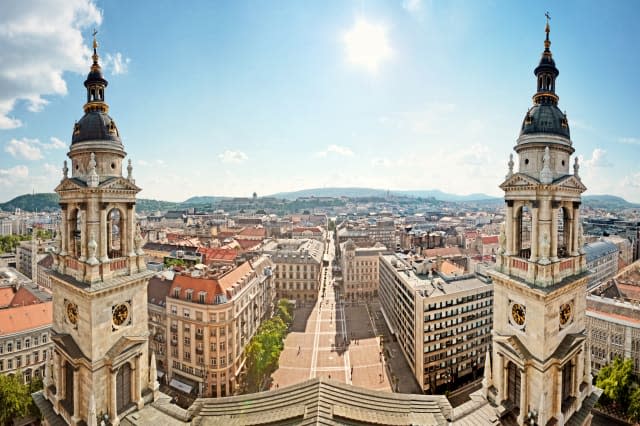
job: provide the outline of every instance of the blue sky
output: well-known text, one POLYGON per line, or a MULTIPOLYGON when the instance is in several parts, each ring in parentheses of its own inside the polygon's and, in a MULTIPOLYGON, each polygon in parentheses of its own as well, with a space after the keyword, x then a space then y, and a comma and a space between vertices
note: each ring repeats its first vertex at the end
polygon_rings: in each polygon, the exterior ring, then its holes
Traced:
POLYGON ((551 12, 551 49, 560 72, 556 87, 562 109, 567 111, 576 154, 581 157, 581 176, 591 194, 610 193, 640 203, 640 120, 637 113, 640 30, 637 20, 640 4, 634 0, 603 4, 595 1, 311 1, 148 2, 71 0, 67 1, 0 0, 0 165, 0 202, 26 192, 51 192, 59 181, 74 121, 81 118, 92 28, 98 28, 99 52, 109 86, 105 95, 134 167, 133 175, 143 190, 140 197, 180 201, 194 195, 248 196, 254 191, 261 195, 313 187, 362 186, 389 189, 436 189, 463 194, 475 192, 502 195, 498 187, 507 171, 507 162, 535 89, 533 71, 543 50, 545 11, 551 12))

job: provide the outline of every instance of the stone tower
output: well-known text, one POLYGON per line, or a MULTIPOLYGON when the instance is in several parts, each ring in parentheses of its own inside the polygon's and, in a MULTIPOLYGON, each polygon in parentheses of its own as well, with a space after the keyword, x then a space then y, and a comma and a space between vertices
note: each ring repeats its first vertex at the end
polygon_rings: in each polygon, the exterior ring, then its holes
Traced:
POLYGON ((62 216, 52 276, 54 310, 52 332, 54 347, 51 377, 47 377, 45 396, 59 415, 69 424, 96 424, 96 415, 107 415, 111 425, 117 425, 124 414, 142 407, 145 400, 151 400, 157 388, 155 377, 149 377, 148 330, 146 299, 149 275, 141 247, 142 239, 135 220, 136 194, 141 190, 134 183, 129 162, 127 177, 122 177, 122 163, 126 155, 115 122, 108 114, 108 106, 105 102, 105 91, 108 83, 102 76, 94 33, 92 66, 85 82, 87 101, 84 106, 84 115, 74 126, 71 145, 68 155, 71 161, 71 176, 65 160, 62 180, 55 190, 59 194, 62 216))
POLYGON ((559 109, 555 86, 558 72, 550 50, 549 25, 547 20, 543 54, 534 72, 537 79, 537 90, 533 97, 533 105, 526 113, 515 148, 518 158, 518 172, 513 171, 514 162, 511 154, 506 180, 499 186, 505 191, 506 219, 500 237, 500 246, 496 268, 491 274, 494 281, 494 316, 492 372, 485 377, 485 392, 506 416, 510 411, 520 425, 535 419, 537 424, 545 425, 553 418, 561 426, 579 409, 586 397, 591 394, 591 376, 585 330, 586 288, 587 276, 580 219, 581 194, 586 190, 579 177, 577 157, 570 174, 570 157, 574 153, 566 114, 559 109))

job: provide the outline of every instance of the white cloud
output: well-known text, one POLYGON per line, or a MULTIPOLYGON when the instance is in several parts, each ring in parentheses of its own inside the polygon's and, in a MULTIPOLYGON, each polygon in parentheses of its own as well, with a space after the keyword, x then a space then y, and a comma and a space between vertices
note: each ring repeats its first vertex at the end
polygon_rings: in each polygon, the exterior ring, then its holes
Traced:
POLYGON ((640 172, 637 172, 627 176, 623 179, 623 186, 627 187, 636 188, 640 188, 640 172))
POLYGON ((14 157, 20 157, 31 161, 38 160, 43 158, 41 150, 36 146, 40 142, 36 139, 32 139, 24 138, 22 139, 13 139, 8 142, 6 148, 5 146, 5 151, 12 155, 14 157))
POLYGON ((417 13, 421 11, 423 6, 423 4, 422 0, 403 0, 402 5, 402 7, 406 10, 411 13, 417 13))
POLYGON ((0 129, 9 129, 22 126, 22 121, 10 115, 19 100, 26 101, 28 110, 35 112, 39 111, 49 102, 42 96, 51 95, 63 95, 67 93, 67 87, 63 77, 64 71, 84 72, 88 70, 90 50, 83 43, 82 31, 93 26, 100 25, 102 18, 100 12, 92 0, 54 0, 45 2, 36 0, 20 0, 22 1, 3 2, 0 17, 0 50, 2 57, 0 64, 0 129))
POLYGON ((128 57, 124 58, 120 52, 118 52, 113 55, 109 53, 106 54, 103 67, 105 69, 111 69, 111 73, 114 75, 126 74, 128 71, 128 66, 131 61, 128 57))
POLYGON ((332 144, 327 147, 327 150, 316 152, 314 156, 323 158, 327 156, 328 154, 333 153, 342 156, 353 156, 354 154, 350 148, 343 146, 332 144))
POLYGON ((55 137, 51 137, 50 140, 50 144, 46 145, 45 144, 45 149, 65 149, 67 146, 67 144, 61 140, 55 137))
POLYGON ((376 73, 379 67, 382 62, 391 58, 392 54, 392 50, 387 35, 387 30, 383 25, 369 22, 361 18, 356 20, 354 26, 349 30, 344 33, 342 38, 346 52, 348 62, 356 66, 362 67, 369 72, 376 73))
POLYGON ((224 163, 241 163, 247 160, 248 156, 244 152, 240 151, 225 150, 225 151, 217 156, 224 163))
POLYGON ((587 159, 581 158, 580 164, 581 163, 588 167, 609 167, 613 165, 608 161, 607 151, 599 148, 595 148, 592 153, 591 158, 587 159))
POLYGON ((150 163, 145 160, 137 160, 137 164, 144 167, 150 165, 150 163))
POLYGON ((0 177, 5 177, 10 176, 22 178, 26 177, 29 175, 29 171, 27 166, 22 165, 18 165, 8 169, 0 169, 0 177))
POLYGON ((488 146, 481 144, 475 144, 470 147, 466 149, 459 154, 459 158, 462 163, 468 165, 480 166, 485 165, 489 167, 493 165, 491 162, 491 158, 488 146))
POLYGON ((640 145, 640 138, 630 137, 622 137, 624 138, 619 138, 618 142, 625 144, 640 145))

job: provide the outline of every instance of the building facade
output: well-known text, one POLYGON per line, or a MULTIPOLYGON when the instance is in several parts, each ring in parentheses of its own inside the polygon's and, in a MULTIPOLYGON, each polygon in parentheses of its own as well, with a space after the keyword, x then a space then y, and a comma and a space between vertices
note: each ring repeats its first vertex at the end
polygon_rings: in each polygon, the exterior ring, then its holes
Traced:
POLYGON ((52 307, 51 296, 34 288, 33 282, 13 268, 0 268, 0 374, 14 374, 21 373, 24 383, 30 382, 32 378, 44 378, 45 363, 51 356, 52 345, 50 337, 52 320, 52 307))
POLYGON ((357 247, 353 241, 349 240, 341 245, 341 251, 342 255, 340 261, 343 280, 343 293, 346 301, 361 301, 375 297, 378 293, 379 283, 379 255, 384 253, 388 250, 382 244, 377 243, 372 247, 357 247))
POLYGON ((616 244, 606 241, 598 241, 584 245, 584 249, 586 258, 586 266, 590 274, 588 284, 588 288, 598 285, 611 278, 618 272, 619 260, 619 250, 616 244))
POLYGON ((263 248, 263 253, 270 255, 274 265, 274 280, 277 297, 295 300, 299 303, 312 302, 317 300, 320 287, 321 272, 324 249, 324 243, 311 239, 280 239, 267 242, 263 248))
POLYGON ((268 256, 263 256, 235 267, 225 266, 217 270, 206 270, 201 273, 189 272, 175 276, 168 293, 166 303, 167 333, 168 350, 166 356, 167 383, 176 389, 199 396, 218 397, 233 395, 239 386, 239 377, 245 362, 244 349, 264 319, 271 315, 274 301, 273 263, 268 256))
POLYGON ((469 276, 447 282, 432 275, 417 275, 410 263, 395 255, 382 255, 380 259, 380 287, 379 294, 382 311, 391 331, 397 339, 405 357, 418 383, 425 392, 433 393, 463 377, 480 375, 484 360, 491 343, 491 336, 493 305, 493 287, 490 280, 469 276))
POLYGON ((485 375, 484 390, 486 397, 495 404, 503 417, 509 417, 520 425, 534 421, 538 424, 566 424, 592 393, 590 355, 586 337, 586 287, 588 278, 580 217, 581 195, 586 189, 580 178, 577 158, 570 174, 571 156, 574 152, 566 114, 559 109, 555 85, 558 72, 550 50, 549 27, 547 23, 543 54, 535 71, 537 90, 533 98, 534 104, 526 113, 515 149, 519 171, 514 171, 514 162, 511 154, 505 181, 499 186, 505 193, 506 215, 496 262, 496 269, 490 272, 494 285, 494 305, 491 371, 485 375))

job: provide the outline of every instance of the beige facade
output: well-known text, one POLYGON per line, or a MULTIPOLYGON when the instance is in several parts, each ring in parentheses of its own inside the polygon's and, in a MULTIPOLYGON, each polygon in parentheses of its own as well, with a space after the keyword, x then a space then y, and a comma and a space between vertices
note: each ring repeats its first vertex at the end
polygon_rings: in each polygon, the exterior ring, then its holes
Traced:
POLYGON ((343 293, 346 301, 360 301, 377 296, 379 285, 379 255, 384 253, 388 250, 382 244, 378 243, 373 247, 357 247, 353 241, 349 240, 341 245, 341 267, 343 278, 343 293))
POLYGON ((218 271, 205 271, 201 276, 175 275, 166 300, 167 335, 168 349, 166 353, 167 384, 181 390, 199 396, 216 397, 233 395, 238 388, 245 359, 244 350, 261 323, 272 313, 274 299, 273 264, 268 256, 263 256, 236 267, 227 266, 218 271))
POLYGON ((32 271, 34 267, 34 263, 36 263, 43 259, 47 254, 47 252, 53 250, 55 241, 51 240, 44 241, 40 240, 30 240, 28 241, 22 241, 16 248, 16 268, 22 273, 36 281, 36 276, 33 276, 32 271), (37 254, 35 259, 32 253, 37 250, 37 254))
POLYGON ((449 385, 464 377, 479 375, 487 352, 491 345, 491 335, 493 304, 493 286, 490 281, 471 276, 458 280, 448 282, 428 275, 416 275, 411 264, 395 255, 380 256, 380 302, 384 316, 419 384, 425 392, 435 393, 436 389, 444 391, 442 385, 449 385))
POLYGON ((295 300, 300 303, 305 302, 311 302, 317 299, 320 286, 322 262, 324 249, 324 243, 311 239, 280 239, 270 241, 264 244, 263 253, 270 255, 274 265, 274 280, 277 297, 295 300))

